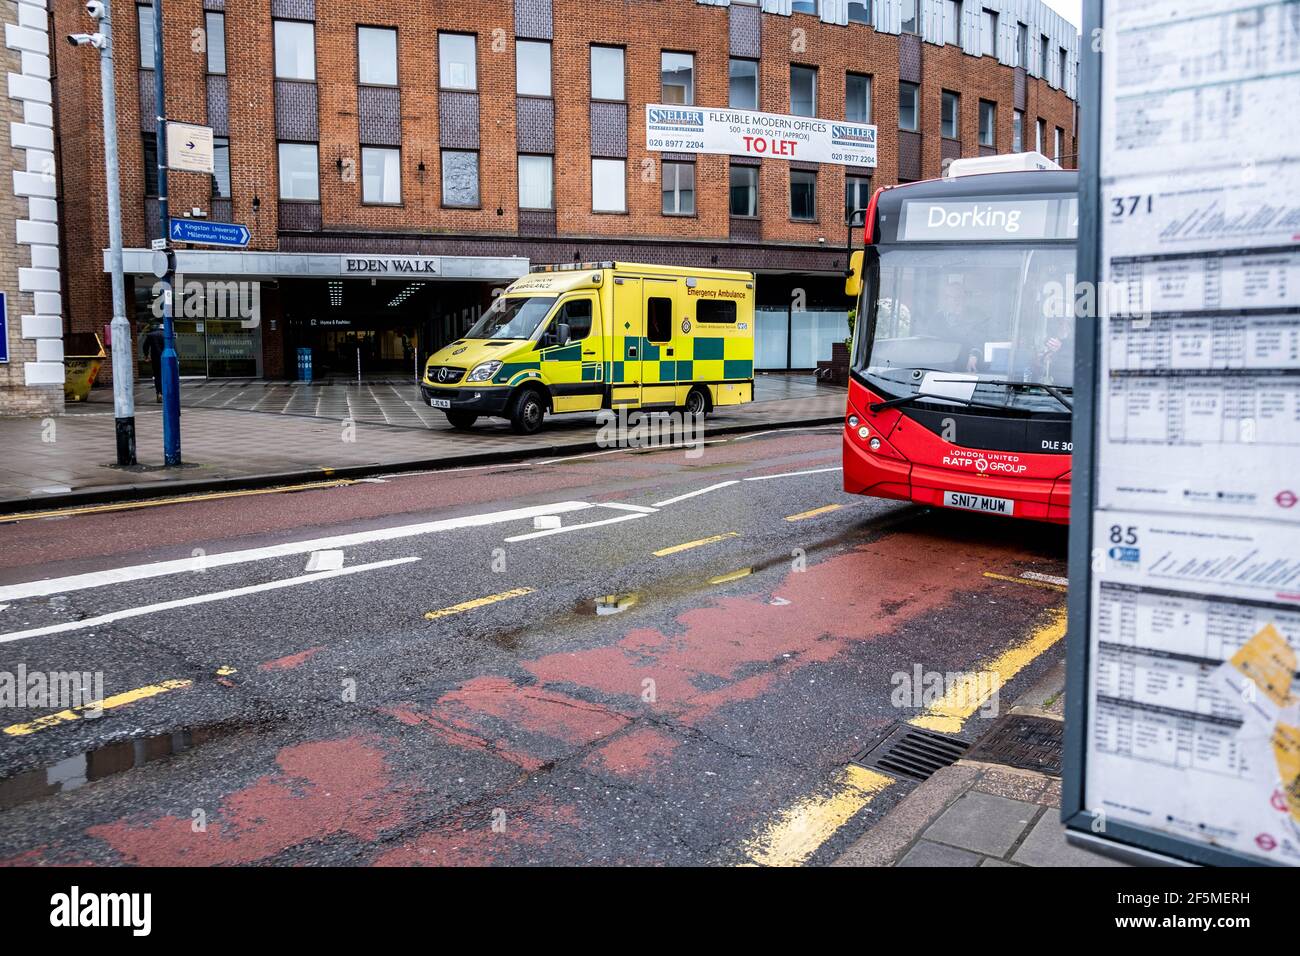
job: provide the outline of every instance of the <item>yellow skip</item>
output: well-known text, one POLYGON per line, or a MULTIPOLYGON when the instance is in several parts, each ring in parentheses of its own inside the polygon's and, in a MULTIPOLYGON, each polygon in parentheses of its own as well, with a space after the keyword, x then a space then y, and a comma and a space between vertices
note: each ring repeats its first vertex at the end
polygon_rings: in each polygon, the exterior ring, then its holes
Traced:
POLYGON ((29 723, 11 725, 4 728, 3 733, 13 736, 27 735, 51 726, 80 719, 85 712, 95 710, 109 710, 142 700, 173 690, 189 687, 193 682, 188 679, 176 679, 135 689, 107 698, 101 702, 92 702, 42 717, 29 723))
POLYGON ((528 587, 523 587, 502 592, 464 602, 449 607, 425 613, 425 618, 431 620, 462 613, 508 599, 532 593, 535 589, 528 587))
POLYGON ((845 506, 839 504, 829 505, 785 517, 785 520, 791 522, 802 520, 838 510, 845 506))
POLYGON ((1066 634, 1067 616, 1064 608, 1053 609, 1051 621, 1034 632, 1028 639, 1009 648, 979 671, 966 673, 948 689, 944 696, 926 709, 925 713, 911 719, 909 723, 914 726, 938 732, 959 733, 966 720, 980 708, 986 700, 1008 683, 1014 676, 1060 640, 1066 634))
POLYGON ((669 547, 653 552, 654 556, 661 557, 714 543, 733 537, 739 536, 738 532, 727 532, 669 547))
POLYGON ((744 844, 742 850, 754 864, 765 866, 795 866, 803 863, 844 824, 865 807, 881 792, 894 782, 894 778, 851 764, 844 768, 828 793, 803 799, 785 810, 759 834, 744 844))
POLYGON ((15 522, 47 518, 76 516, 138 509, 161 506, 200 502, 230 498, 347 486, 356 483, 348 478, 258 489, 251 489, 211 493, 80 507, 73 507, 46 511, 0 515, 0 523, 15 522))

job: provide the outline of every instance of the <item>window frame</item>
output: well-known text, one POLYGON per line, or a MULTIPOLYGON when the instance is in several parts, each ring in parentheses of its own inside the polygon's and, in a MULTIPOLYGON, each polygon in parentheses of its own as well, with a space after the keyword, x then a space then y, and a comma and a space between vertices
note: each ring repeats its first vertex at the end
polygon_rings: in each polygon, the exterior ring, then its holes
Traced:
POLYGON ((602 215, 628 215, 627 164, 626 158, 612 157, 600 157, 592 156, 591 161, 591 210, 593 214, 602 215), (622 166, 621 189, 622 208, 598 208, 596 202, 596 163, 616 163, 622 166))
POLYGON ((866 25, 873 25, 873 19, 872 0, 846 0, 848 23, 858 23, 866 25), (853 15, 853 11, 856 7, 861 7, 864 12, 864 19, 856 19, 853 15))
POLYGON ((741 109, 760 110, 761 73, 758 60, 745 57, 728 57, 728 108, 735 109, 741 109), (753 67, 753 87, 754 101, 752 106, 741 106, 732 102, 732 79, 731 66, 738 63, 748 64, 753 67))
POLYGON ((594 102, 627 103, 627 64, 626 47, 618 45, 591 43, 589 47, 588 68, 589 92, 590 99, 594 102), (594 51, 598 49, 619 51, 621 97, 616 99, 595 95, 595 88, 594 51))
POLYGON ((554 50, 552 41, 526 38, 515 38, 515 92, 516 96, 538 99, 554 99, 554 50), (520 48, 525 45, 546 47, 547 55, 546 93, 526 92, 520 88, 521 71, 519 67, 519 54, 520 48))
POLYGON ((400 51, 398 29, 394 27, 357 23, 357 67, 356 78, 358 86, 362 86, 382 88, 398 88, 400 84, 400 51), (393 38, 393 69, 394 81, 390 83, 384 83, 374 82, 362 79, 361 34, 363 30, 391 33, 393 38))
POLYGON ((799 13, 807 15, 819 16, 820 12, 819 5, 819 0, 792 0, 791 5, 791 14, 799 13), (802 9, 798 9, 799 4, 811 4, 813 10, 802 9))
POLYGON ((228 64, 226 44, 225 15, 224 10, 204 10, 205 70, 205 75, 221 76, 228 75, 228 64), (221 69, 217 71, 212 70, 212 37, 215 31, 221 38, 221 69), (218 31, 213 30, 210 25, 213 18, 219 18, 222 28, 218 31))
POLYGON ((961 94, 947 89, 941 91, 940 138, 957 141, 961 140, 960 114, 961 110, 961 94), (950 102, 952 106, 952 133, 947 132, 948 117, 946 115, 950 102))
POLYGON ((845 207, 845 224, 852 222, 852 214, 859 210, 865 210, 872 194, 872 175, 845 172, 845 183, 846 198, 845 207), (862 206, 849 209, 847 192, 851 181, 865 184, 866 201, 862 206))
POLYGON ((482 209, 481 180, 481 151, 477 149, 439 148, 439 169, 440 207, 448 209, 482 209), (461 154, 475 156, 475 199, 473 203, 456 203, 447 201, 446 182, 446 165, 445 161, 447 154, 461 154))
POLYGON ((728 173, 728 207, 729 217, 750 220, 757 220, 761 218, 761 211, 759 191, 760 165, 733 162, 729 164, 728 173), (732 192, 736 187, 732 180, 732 174, 738 171, 742 171, 752 175, 752 184, 748 187, 751 191, 753 213, 735 213, 732 202, 733 196, 732 192))
POLYGON ((369 207, 399 207, 403 205, 402 160, 402 150, 400 146, 362 145, 360 149, 361 171, 361 205, 369 207), (397 157, 397 197, 396 201, 379 199, 366 199, 366 155, 368 153, 395 153, 397 157))
POLYGON ((319 142, 296 140, 276 140, 277 150, 277 200, 281 202, 302 203, 319 203, 321 178, 320 169, 320 153, 319 142), (282 150, 284 146, 312 148, 315 152, 316 194, 315 198, 307 197, 284 197, 283 192, 284 179, 283 174, 284 164, 282 160, 282 150))
POLYGON ((901 32, 914 35, 920 35, 919 10, 919 0, 900 0, 901 32), (910 5, 911 12, 911 28, 908 27, 909 19, 906 12, 910 5))
POLYGON ((660 102, 667 105, 695 106, 696 79, 695 75, 696 69, 696 55, 694 51, 689 51, 670 49, 660 49, 660 102), (686 99, 681 103, 672 103, 664 96, 665 90, 665 58, 669 56, 684 56, 690 58, 690 80, 686 99))
POLYGON ((978 145, 997 148, 997 102, 980 98, 979 103, 979 126, 977 135, 978 145), (989 118, 988 131, 988 141, 985 140, 985 125, 984 120, 986 112, 986 106, 989 118))
POLYGON ((980 56, 998 57, 998 41, 999 15, 997 11, 986 8, 981 8, 980 35, 980 56), (985 26, 989 27, 988 43, 986 48, 985 26))
POLYGON ((898 111, 898 127, 900 131, 919 132, 921 124, 920 84, 899 80, 898 111), (905 88, 911 90, 912 97, 913 126, 903 126, 903 92, 905 88))
POLYGON ((314 21, 309 21, 281 18, 272 18, 273 64, 273 76, 275 80, 282 80, 290 82, 317 82, 318 74, 317 40, 316 25, 314 21), (280 49, 278 41, 278 28, 282 25, 310 29, 312 38, 311 49, 311 76, 287 76, 281 74, 278 54, 280 49))
POLYGON ((872 74, 855 71, 845 71, 845 121, 871 124, 874 107, 874 78, 872 74), (866 99, 865 119, 854 119, 849 116, 850 88, 850 83, 853 78, 864 80, 866 99))
POLYGON ((519 211, 553 212, 556 210, 555 193, 555 158, 553 153, 517 153, 517 198, 519 211), (523 188, 522 175, 525 159, 546 159, 549 163, 549 182, 550 202, 549 206, 524 206, 523 201, 523 188))
POLYGON ((660 163, 661 195, 661 215, 673 217, 685 217, 689 218, 698 216, 698 191, 696 169, 696 162, 689 160, 665 160, 660 163), (691 171, 691 181, 690 190, 692 202, 692 208, 688 211, 681 211, 681 195, 682 191, 679 170, 683 167, 689 167, 691 171), (664 199, 668 194, 663 187, 666 183, 666 170, 671 166, 674 170, 674 185, 672 194, 675 198, 675 209, 670 211, 664 208, 665 204, 664 199))
POLYGON ((143 186, 145 198, 157 198, 160 192, 159 177, 157 135, 155 130, 141 131, 143 186), (149 158, 151 151, 153 155, 153 162, 150 163, 149 158), (152 178, 153 191, 150 193, 150 182, 152 178))
POLYGON ((155 65, 154 54, 154 17, 152 5, 147 3, 135 3, 136 13, 136 35, 138 50, 139 69, 152 71, 155 65), (146 46, 144 35, 142 15, 147 13, 149 25, 149 41, 146 46))
POLYGON ((817 67, 791 62, 789 71, 790 83, 789 109, 790 115, 808 118, 817 118, 819 105, 819 71, 817 67), (798 113, 795 108, 795 81, 796 71, 804 71, 811 76, 812 88, 812 96, 811 113, 798 113))
POLYGON ((962 0, 943 0, 942 11, 944 19, 941 25, 943 43, 963 47, 962 15, 963 13, 962 0), (951 23, 951 34, 950 36, 949 23, 951 23))
POLYGON ((437 35, 438 90, 452 92, 472 92, 477 93, 479 89, 478 80, 477 33, 451 30, 438 30, 437 35), (473 65, 472 74, 469 86, 453 86, 445 84, 443 80, 445 60, 443 54, 443 37, 455 37, 466 38, 470 40, 473 57, 473 65))
POLYGON ((211 199, 231 200, 233 196, 233 189, 230 136, 213 136, 213 146, 214 171, 211 175, 211 199), (217 158, 221 151, 220 145, 223 141, 226 160, 225 167, 228 195, 220 195, 217 186, 218 180, 217 171, 218 167, 217 158))
POLYGON ((1025 115, 1023 110, 1013 109, 1013 134, 1012 151, 1018 153, 1024 151, 1024 123, 1025 115))
POLYGON ((788 212, 790 221, 801 223, 815 223, 819 221, 817 196, 818 174, 816 170, 807 170, 791 167, 789 178, 788 201, 788 212), (801 217, 795 215, 794 204, 795 180, 796 176, 803 177, 811 177, 811 185, 812 213, 811 217, 801 217))

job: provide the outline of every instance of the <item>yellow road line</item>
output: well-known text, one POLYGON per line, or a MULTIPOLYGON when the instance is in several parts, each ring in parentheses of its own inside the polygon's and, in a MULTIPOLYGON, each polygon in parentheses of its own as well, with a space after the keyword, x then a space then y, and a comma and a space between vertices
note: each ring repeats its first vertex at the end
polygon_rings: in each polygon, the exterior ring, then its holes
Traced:
POLYGON ((786 809, 771 823, 742 846, 742 850, 754 864, 765 866, 793 866, 802 864, 843 825, 864 808, 881 792, 894 782, 894 778, 851 764, 843 768, 838 778, 827 793, 803 799, 786 809))
POLYGON ((710 579, 708 583, 714 585, 726 583, 746 577, 753 573, 753 567, 741 569, 718 576, 710 579))
POLYGON ((924 713, 909 720, 910 725, 939 732, 956 733, 961 730, 966 719, 976 712, 987 700, 1019 672, 1063 638, 1066 632, 1067 616, 1065 608, 1052 609, 1050 622, 1039 628, 1025 640, 1010 647, 979 670, 965 673, 948 690, 943 697, 929 706, 924 713))
POLYGON ((42 717, 32 722, 12 725, 2 728, 5 734, 13 736, 27 735, 52 726, 80 719, 87 711, 109 710, 155 696, 173 690, 189 687, 194 683, 190 679, 166 680, 160 683, 139 688, 106 698, 101 702, 92 702, 42 717))
POLYGON ((982 576, 992 579, 1062 592, 1068 592, 1068 587, 1056 583, 1000 574, 992 572, 984 572, 982 576))
POLYGON ((832 504, 785 517, 784 520, 791 522, 802 520, 838 510, 845 506, 841 504, 832 504))
POLYGON ((462 613, 508 599, 532 593, 536 590, 528 586, 510 590, 460 603, 452 606, 425 613, 425 618, 431 620, 462 613))
MULTIPOLYGON (((46 511, 0 515, 0 522, 14 522, 56 517, 76 516, 223 499, 228 498, 270 494, 350 485, 356 483, 349 479, 334 479, 330 480, 258 489, 250 489, 137 501, 133 501, 81 507, 73 507, 46 511)), ((321 469, 328 475, 332 469, 321 469)))
POLYGON ((739 536, 738 532, 727 532, 661 549, 653 552, 654 556, 660 557, 669 555, 710 544, 729 538, 739 536))

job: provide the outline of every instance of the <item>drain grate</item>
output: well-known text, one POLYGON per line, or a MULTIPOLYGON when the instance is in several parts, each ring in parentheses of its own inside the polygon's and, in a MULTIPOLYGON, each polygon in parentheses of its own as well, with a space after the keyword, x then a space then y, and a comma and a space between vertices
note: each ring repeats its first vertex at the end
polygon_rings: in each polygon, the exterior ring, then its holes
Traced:
POLYGON ((970 744, 955 737, 921 729, 905 724, 898 724, 881 740, 852 758, 852 762, 861 766, 924 781, 944 767, 951 765, 964 755, 970 744))
POLYGON ((969 759, 1000 764, 1057 776, 1061 776, 1061 758, 1063 722, 1056 719, 1019 714, 1009 714, 1000 719, 968 755, 969 759))

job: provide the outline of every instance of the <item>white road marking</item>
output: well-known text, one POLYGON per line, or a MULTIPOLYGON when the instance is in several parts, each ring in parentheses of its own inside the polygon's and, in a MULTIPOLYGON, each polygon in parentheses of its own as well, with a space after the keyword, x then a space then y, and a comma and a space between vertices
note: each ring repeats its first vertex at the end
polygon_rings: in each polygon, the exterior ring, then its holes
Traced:
POLYGON ((731 440, 735 441, 741 441, 779 432, 784 433, 804 431, 829 430, 839 431, 841 427, 838 423, 833 425, 811 426, 807 426, 795 428, 780 428, 748 433, 736 436, 731 440))
POLYGON ((342 568, 344 564, 344 551, 335 549, 334 550, 316 551, 312 552, 304 570, 309 573, 336 570, 342 568))
POLYGON ((259 584, 246 586, 117 611, 94 617, 0 635, 0 643, 8 643, 29 638, 103 626, 122 620, 170 610, 235 598, 262 592, 281 589, 338 577, 420 561, 419 557, 412 556, 303 575, 259 584))
POLYGON ((638 519, 646 516, 641 513, 630 513, 608 519, 569 526, 556 529, 538 531, 507 537, 503 540, 510 543, 529 540, 547 536, 638 519))
POLYGON ((742 479, 745 481, 758 481, 786 477, 800 476, 841 471, 843 466, 837 466, 835 467, 797 471, 793 472, 749 477, 742 479))
POLYGON ((1069 586, 1069 579, 1066 577, 1030 571, 1020 573, 1022 578, 1054 584, 1061 586, 1069 586))
POLYGON ((696 496, 739 483, 739 479, 734 479, 717 483, 698 490, 679 495, 675 497, 658 502, 654 504, 653 508, 662 508, 696 496))
POLYGON ((653 514, 657 512, 657 507, 652 507, 621 503, 603 502, 599 502, 595 504, 599 507, 635 512, 642 514, 653 514))
POLYGON ((221 567, 254 561, 304 554, 319 550, 342 549, 447 531, 529 519, 540 514, 557 514, 590 509, 593 505, 580 500, 465 516, 256 548, 112 569, 0 587, 0 601, 9 601, 31 597, 39 597, 114 584, 221 567))

